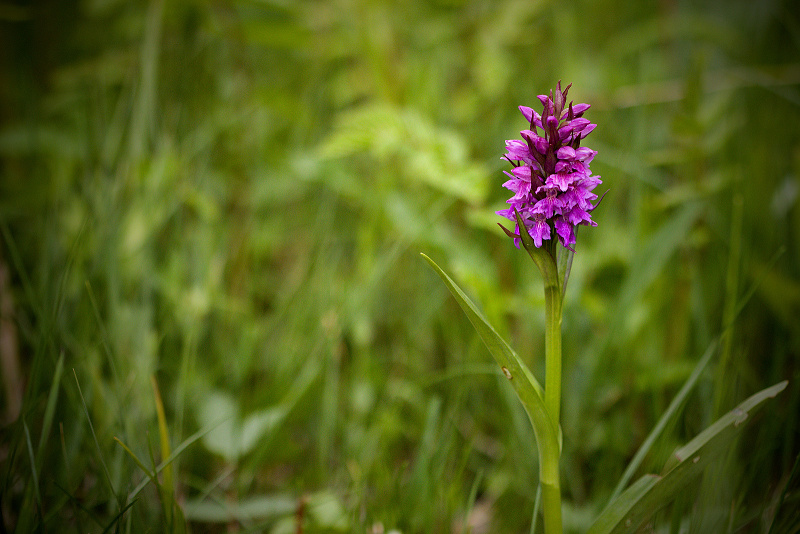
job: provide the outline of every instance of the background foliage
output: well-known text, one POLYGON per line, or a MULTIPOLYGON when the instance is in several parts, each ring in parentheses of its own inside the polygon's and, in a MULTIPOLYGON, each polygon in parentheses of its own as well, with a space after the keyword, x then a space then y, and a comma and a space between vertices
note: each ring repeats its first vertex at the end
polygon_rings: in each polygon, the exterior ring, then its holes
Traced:
POLYGON ((786 378, 791 384, 731 452, 654 522, 656 531, 767 532, 798 453, 800 315, 800 17, 792 1, 749 2, 480 0, 195 1, 46 0, 0 4, 0 352, 3 364, 1 524, 13 531, 179 530, 181 509, 192 531, 337 532, 527 532, 538 478, 533 438, 523 411, 455 302, 417 253, 425 252, 453 274, 540 377, 543 370, 543 297, 537 271, 495 225, 504 202, 502 144, 526 127, 516 106, 532 105, 560 79, 574 85, 569 97, 593 105, 587 116, 599 125, 586 144, 600 152, 592 165, 610 191, 594 216, 599 228, 581 231, 565 306, 564 492, 566 526, 580 533, 602 509, 626 465, 713 339, 732 325, 684 412, 647 457, 644 472, 658 471, 672 451, 746 396, 786 378), (145 473, 184 443, 174 463, 126 505, 145 473), (159 390, 167 424, 159 431, 159 390))

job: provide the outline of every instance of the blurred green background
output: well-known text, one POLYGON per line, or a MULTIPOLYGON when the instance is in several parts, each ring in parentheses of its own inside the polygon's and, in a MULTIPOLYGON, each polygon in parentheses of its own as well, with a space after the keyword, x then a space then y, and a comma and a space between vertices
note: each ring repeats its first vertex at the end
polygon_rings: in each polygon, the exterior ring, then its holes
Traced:
POLYGON ((800 13, 794 1, 331 0, 4 1, 0 5, 0 343, 3 400, 0 436, 0 527, 19 532, 180 531, 170 487, 193 532, 529 532, 538 476, 535 443, 524 412, 456 303, 418 254, 423 251, 451 273, 541 379, 543 371, 543 298, 539 273, 496 225, 505 202, 503 144, 527 126, 516 106, 533 105, 560 80, 573 85, 569 98, 593 104, 586 117, 599 125, 584 144, 599 151, 592 167, 610 191, 593 217, 600 225, 580 231, 564 312, 563 487, 567 530, 582 533, 603 507, 625 467, 713 339, 731 325, 707 373, 638 472, 658 472, 670 452, 750 394, 786 378, 790 383, 734 448, 654 521, 658 532, 765 532, 800 448, 798 369, 800 350, 800 13), (127 501, 146 475, 115 437, 149 469, 167 456, 159 440, 168 434, 170 451, 179 450, 171 471, 127 501), (166 432, 159 428, 152 376, 165 409, 166 432))

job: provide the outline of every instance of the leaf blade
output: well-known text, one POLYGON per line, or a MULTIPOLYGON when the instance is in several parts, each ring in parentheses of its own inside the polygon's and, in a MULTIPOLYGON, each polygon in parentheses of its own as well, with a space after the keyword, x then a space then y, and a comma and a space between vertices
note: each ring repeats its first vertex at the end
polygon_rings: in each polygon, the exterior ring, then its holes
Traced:
MULTIPOLYGON (((509 345, 488 322, 470 299, 444 271, 431 259, 426 254, 421 254, 443 281, 463 310, 516 392, 526 411, 533 426, 539 451, 541 469, 557 468, 557 461, 543 462, 543 458, 557 459, 560 454, 559 430, 554 427, 544 400, 544 390, 526 365, 509 345)), ((543 472, 541 476, 542 482, 558 481, 557 473, 546 474, 543 472)))
POLYGON ((751 396, 707 428, 687 444, 677 450, 672 461, 668 461, 663 476, 655 478, 653 483, 648 483, 646 487, 636 487, 642 479, 606 507, 586 534, 632 534, 659 509, 674 499, 680 489, 702 472, 715 456, 731 443, 734 437, 746 426, 746 422, 751 419, 750 415, 763 406, 765 401, 774 397, 786 388, 788 381, 782 381, 751 396))
POLYGON ((626 469, 608 502, 614 501, 621 493, 652 447, 655 441, 661 434, 671 419, 680 409, 697 382, 702 372, 707 366, 716 351, 717 345, 716 339, 710 345, 695 367, 690 376, 676 395, 649 435, 644 441, 626 469))

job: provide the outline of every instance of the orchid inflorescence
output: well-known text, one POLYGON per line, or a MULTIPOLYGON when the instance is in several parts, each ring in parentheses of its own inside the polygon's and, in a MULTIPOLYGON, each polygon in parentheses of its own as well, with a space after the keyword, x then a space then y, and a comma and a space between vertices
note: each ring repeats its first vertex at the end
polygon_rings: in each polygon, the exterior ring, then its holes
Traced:
MULTIPOLYGON (((537 248, 542 246, 543 240, 549 240, 554 230, 563 246, 571 250, 576 241, 575 228, 579 225, 597 226, 589 214, 596 206, 590 202, 598 198, 592 191, 601 181, 599 176, 592 176, 589 165, 597 152, 586 147, 580 147, 580 142, 597 126, 581 116, 590 106, 586 104, 569 105, 565 107, 567 94, 571 84, 562 91, 560 81, 554 93, 538 96, 544 108, 541 115, 529 107, 519 106, 520 110, 530 125, 530 129, 519 132, 524 140, 506 140, 507 153, 503 157, 514 166, 511 173, 503 171, 511 178, 502 185, 515 194, 507 201, 510 207, 495 213, 516 222, 516 211, 537 248)), ((515 228, 515 245, 520 247, 519 224, 515 228)))

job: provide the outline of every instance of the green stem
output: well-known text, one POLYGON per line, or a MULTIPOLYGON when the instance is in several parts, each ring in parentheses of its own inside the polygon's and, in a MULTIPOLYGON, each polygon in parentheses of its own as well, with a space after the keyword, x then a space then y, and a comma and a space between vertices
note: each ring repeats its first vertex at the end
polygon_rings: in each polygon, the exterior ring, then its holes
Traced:
MULTIPOLYGON (((540 480, 542 488, 542 508, 545 526, 545 534, 562 534, 563 528, 562 519, 559 471, 560 454, 559 425, 560 417, 562 352, 561 345, 562 305, 561 281, 558 274, 556 248, 557 240, 553 239, 545 241, 542 247, 536 247, 527 232, 521 232, 519 236, 526 250, 541 272, 544 285, 545 301, 545 382, 544 401, 550 425, 539 425, 547 429, 544 433, 553 433, 549 436, 537 436, 540 460, 540 480), (552 445, 542 447, 544 443, 552 445)), ((523 228, 524 224, 519 214, 515 213, 519 228, 523 228)))
POLYGON ((544 523, 544 530, 545 534, 561 534, 563 529, 562 524, 561 498, 560 489, 557 483, 553 485, 542 483, 542 495, 544 523))
MULTIPOLYGON (((547 253, 538 255, 540 261, 535 261, 539 267, 544 281, 545 311, 545 404, 551 423, 550 427, 558 444, 560 414, 562 353, 561 347, 562 297, 554 255, 547 253)), ((560 454, 560 447, 557 446, 540 454, 540 480, 542 485, 543 511, 545 526, 545 534, 562 534, 562 520, 559 470, 560 454)))
POLYGON ((552 419, 554 428, 559 429, 560 413, 562 352, 561 347, 561 334, 562 312, 561 294, 558 285, 545 285, 545 360, 546 367, 545 384, 545 402, 552 419))
POLYGON ((545 403, 551 418, 554 427, 558 432, 560 417, 562 351, 561 346, 562 302, 561 282, 559 278, 556 260, 555 240, 549 240, 541 248, 525 247, 541 272, 544 286, 545 306, 545 403))
MULTIPOLYGON (((562 298, 557 276, 546 276, 543 269, 545 300, 545 403, 552 422, 552 427, 558 441, 560 415, 562 352, 561 348, 562 298)), ((555 458, 542 457, 541 476, 543 492, 543 511, 545 522, 545 534, 562 534, 561 501, 559 471, 560 450, 556 450, 555 458)))

